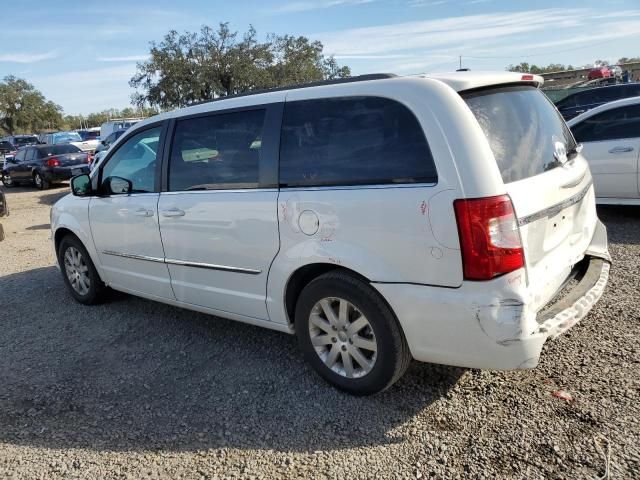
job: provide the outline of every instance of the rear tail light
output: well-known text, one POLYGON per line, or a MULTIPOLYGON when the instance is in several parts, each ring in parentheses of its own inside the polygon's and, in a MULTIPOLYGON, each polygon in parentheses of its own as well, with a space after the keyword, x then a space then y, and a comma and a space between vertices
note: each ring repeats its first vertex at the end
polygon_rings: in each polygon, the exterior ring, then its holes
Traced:
POLYGON ((51 167, 55 167, 60 166, 60 162, 56 157, 52 157, 48 159, 47 159, 45 163, 47 166, 51 167))
POLYGON ((453 201, 461 246, 464 276, 465 280, 488 280, 500 275, 516 270, 524 266, 524 254, 517 221, 511 200, 507 194, 501 196, 473 199, 461 199, 453 201))

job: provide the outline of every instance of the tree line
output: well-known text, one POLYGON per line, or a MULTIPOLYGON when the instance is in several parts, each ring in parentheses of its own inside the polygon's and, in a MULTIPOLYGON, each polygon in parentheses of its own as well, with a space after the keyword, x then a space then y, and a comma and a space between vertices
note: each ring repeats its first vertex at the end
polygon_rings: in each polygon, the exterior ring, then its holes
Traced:
POLYGON ((263 42, 259 40, 257 32, 252 26, 242 35, 230 29, 228 23, 220 23, 216 29, 205 25, 199 31, 179 33, 172 29, 159 43, 151 42, 149 60, 137 64, 136 72, 129 82, 136 92, 130 97, 133 108, 129 107, 122 110, 110 109, 85 115, 65 115, 61 106, 47 100, 34 86, 23 79, 8 75, 0 84, 0 132, 9 134, 78 129, 90 126, 98 126, 111 118, 146 116, 197 102, 249 91, 351 76, 349 66, 340 66, 333 56, 324 56, 322 43, 302 36, 268 34, 263 42))
MULTIPOLYGON (((526 62, 522 62, 516 65, 511 64, 506 67, 506 70, 514 72, 524 72, 538 74, 586 68, 590 68, 594 65, 612 65, 608 60, 597 59, 593 64, 588 64, 581 66, 577 66, 552 63, 546 66, 539 66, 534 64, 530 64, 526 62)), ((616 62, 613 65, 631 63, 636 62, 640 62, 640 57, 622 57, 616 62)))
MULTIPOLYGON (((84 128, 88 126, 98 126, 111 118, 146 116, 198 102, 245 92, 329 79, 349 77, 351 73, 350 67, 339 65, 334 56, 324 56, 322 43, 302 36, 268 34, 263 41, 251 25, 244 34, 231 30, 228 23, 221 23, 215 28, 206 25, 196 32, 169 31, 160 42, 150 42, 149 60, 137 63, 136 71, 128 84, 135 90, 130 99, 133 106, 121 110, 110 109, 85 115, 65 115, 61 106, 45 98, 34 86, 23 79, 10 75, 0 82, 0 132, 12 134, 84 128)), ((575 69, 574 65, 554 64, 543 66, 522 62, 505 68, 510 71, 539 73, 575 69)), ((621 57, 616 64, 640 61, 640 57, 621 57)), ((610 64, 604 60, 596 60, 600 64, 610 64)))

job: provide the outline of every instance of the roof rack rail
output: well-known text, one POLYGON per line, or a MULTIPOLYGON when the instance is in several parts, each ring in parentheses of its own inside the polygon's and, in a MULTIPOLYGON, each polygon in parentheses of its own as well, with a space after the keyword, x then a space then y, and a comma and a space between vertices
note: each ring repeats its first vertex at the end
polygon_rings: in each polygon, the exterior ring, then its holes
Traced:
POLYGON ((194 102, 187 105, 187 107, 209 103, 229 99, 287 90, 299 89, 320 86, 376 80, 387 79, 397 77, 397 75, 390 73, 375 73, 371 74, 366 74, 350 77, 335 79, 310 82, 266 89, 255 90, 243 93, 236 94, 218 97, 218 98, 194 102))

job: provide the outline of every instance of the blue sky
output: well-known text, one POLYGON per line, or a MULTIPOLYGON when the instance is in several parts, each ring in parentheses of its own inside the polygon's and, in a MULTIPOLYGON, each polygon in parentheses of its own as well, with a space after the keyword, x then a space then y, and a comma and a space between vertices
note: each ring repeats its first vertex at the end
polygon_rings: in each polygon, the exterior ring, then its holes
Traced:
POLYGON ((504 69, 506 65, 523 61, 540 64, 557 63, 588 64, 599 58, 614 61, 623 56, 640 56, 640 0, 564 0, 287 0, 280 2, 211 1, 197 0, 104 0, 99 2, 67 0, 63 2, 33 0, 27 3, 12 1, 3 4, 3 26, 0 30, 0 77, 11 74, 27 79, 43 92, 46 97, 62 105, 66 113, 86 113, 112 107, 127 107, 132 89, 127 85, 138 61, 144 60, 151 40, 159 41, 169 29, 196 31, 203 23, 214 25, 227 20, 233 29, 244 31, 252 23, 262 37, 268 33, 305 35, 323 41, 326 54, 334 54, 340 62, 350 65, 354 74, 385 71, 401 74, 450 71, 458 67, 458 55, 463 55, 463 66, 476 70, 504 69))

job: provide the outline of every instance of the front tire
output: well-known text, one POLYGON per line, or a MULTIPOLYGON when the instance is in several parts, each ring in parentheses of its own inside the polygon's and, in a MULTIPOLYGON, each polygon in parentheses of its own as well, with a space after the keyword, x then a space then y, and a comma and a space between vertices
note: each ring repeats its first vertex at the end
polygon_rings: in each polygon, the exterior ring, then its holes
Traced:
POLYGON ((378 292, 365 282, 345 272, 335 271, 320 276, 308 284, 301 293, 296 306, 295 323, 296 335, 305 358, 324 379, 335 386, 354 395, 368 395, 380 392, 391 386, 404 374, 411 360, 411 355, 405 338, 392 311, 378 292))
POLYGON ((2 182, 3 180, 3 185, 8 188, 11 188, 16 186, 16 182, 13 181, 9 172, 7 172, 7 173, 3 175, 2 182))
POLYGON ((64 282, 71 294, 78 302, 88 305, 100 303, 103 300, 106 287, 100 278, 98 273, 88 253, 82 243, 75 236, 67 235, 60 243, 58 254, 58 261, 64 282))

